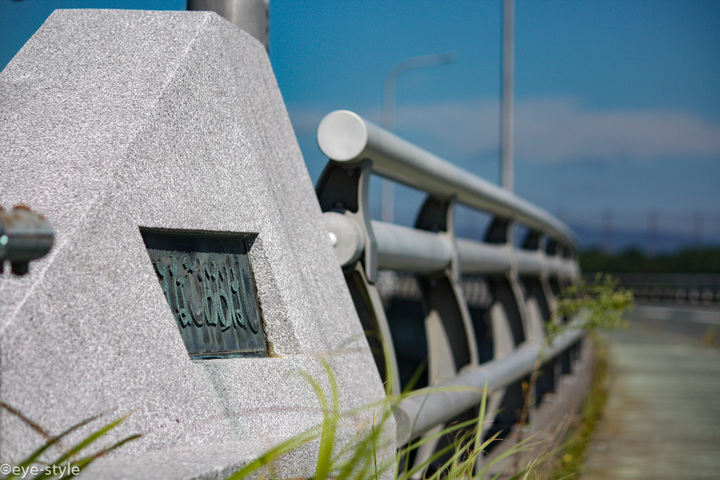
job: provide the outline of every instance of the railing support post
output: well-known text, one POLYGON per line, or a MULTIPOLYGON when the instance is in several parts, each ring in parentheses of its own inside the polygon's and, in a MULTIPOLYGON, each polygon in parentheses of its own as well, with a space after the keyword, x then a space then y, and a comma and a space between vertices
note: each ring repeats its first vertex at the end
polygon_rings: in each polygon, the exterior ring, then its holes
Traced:
POLYGON ((316 192, 323 212, 333 212, 347 217, 359 227, 362 237, 361 261, 355 261, 344 267, 344 275, 354 303, 367 337, 382 379, 391 389, 389 393, 399 394, 401 389, 399 371, 390 330, 381 299, 375 284, 378 270, 376 240, 373 233, 368 200, 368 193, 371 162, 365 161, 357 165, 349 166, 331 162, 327 165, 318 182, 316 192))

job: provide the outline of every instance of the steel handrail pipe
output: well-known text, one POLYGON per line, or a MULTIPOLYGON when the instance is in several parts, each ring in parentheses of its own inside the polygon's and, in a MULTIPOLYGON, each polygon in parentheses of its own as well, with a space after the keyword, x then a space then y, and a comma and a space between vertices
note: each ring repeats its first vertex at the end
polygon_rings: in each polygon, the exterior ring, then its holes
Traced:
POLYGON ((359 163, 365 159, 372 159, 372 170, 380 175, 416 187, 440 198, 454 198, 464 204, 522 224, 530 228, 544 233, 574 248, 576 242, 573 234, 565 224, 545 211, 508 191, 467 172, 428 152, 365 120, 355 113, 345 110, 338 110, 326 115, 319 124, 317 135, 318 145, 325 155, 334 161, 349 164, 359 163))
MULTIPOLYGON (((378 262, 378 268, 417 273, 429 273, 440 272, 451 266, 453 251, 451 241, 445 235, 378 221, 371 221, 376 247, 378 262)), ((353 265, 366 247, 364 236, 360 227, 351 217, 337 212, 325 212, 323 216, 338 259, 342 267, 353 265)))
POLYGON ((440 272, 450 267, 453 254, 453 248, 451 242, 446 236, 436 233, 378 221, 371 221, 373 232, 377 246, 377 254, 378 268, 383 269, 419 273, 429 273, 440 272))
POLYGON ((460 274, 475 275, 490 275, 505 274, 511 272, 515 263, 518 275, 533 276, 540 276, 547 275, 570 279, 576 278, 576 268, 571 260, 544 255, 542 252, 510 247, 506 245, 489 244, 462 238, 457 238, 456 243, 460 270, 460 274))
POLYGON ((499 245, 483 243, 463 238, 457 238, 456 243, 458 254, 458 262, 460 269, 460 273, 467 274, 501 274, 509 272, 512 266, 512 254, 509 248, 499 245))
MULTIPOLYGON (((378 268, 383 269, 419 273, 428 273, 439 272, 449 267, 452 259, 452 246, 450 240, 445 236, 435 233, 378 221, 371 221, 378 257, 378 268)), ((541 276, 545 271, 548 275, 572 279, 576 277, 576 268, 571 260, 545 255, 541 253, 500 245, 489 244, 460 238, 456 240, 460 270, 461 274, 503 274, 511 271, 513 263, 517 264, 517 274, 541 276)), ((334 212, 325 212, 324 217, 342 267, 348 266, 358 259, 365 246, 363 234, 358 224, 350 217, 334 212)))
POLYGON ((546 257, 539 251, 530 251, 522 249, 515 249, 514 252, 516 259, 517 269, 518 275, 528 275, 539 276, 548 270, 550 263, 546 257))
POLYGON ((544 347, 540 342, 527 344, 505 357, 476 366, 467 367, 451 379, 436 385, 419 390, 412 395, 405 398, 394 409, 397 425, 396 436, 398 445, 405 444, 410 440, 455 417, 461 413, 480 404, 486 388, 490 392, 504 388, 530 374, 535 367, 538 356, 542 354, 544 360, 550 360, 581 340, 584 334, 583 330, 573 329, 560 334, 551 344, 544 347))
POLYGON ((548 271, 549 275, 575 280, 579 278, 580 274, 579 265, 573 260, 560 257, 548 257, 548 262, 549 266, 548 271))

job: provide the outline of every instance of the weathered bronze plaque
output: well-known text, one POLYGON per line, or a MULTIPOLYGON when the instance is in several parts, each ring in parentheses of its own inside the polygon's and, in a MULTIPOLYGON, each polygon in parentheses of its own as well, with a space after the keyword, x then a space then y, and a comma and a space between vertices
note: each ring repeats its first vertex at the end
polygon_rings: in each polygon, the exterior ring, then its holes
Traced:
POLYGON ((255 235, 228 235, 159 231, 143 229, 141 232, 159 280, 191 358, 198 359, 257 356, 269 356, 257 300, 255 284, 248 253, 255 235))

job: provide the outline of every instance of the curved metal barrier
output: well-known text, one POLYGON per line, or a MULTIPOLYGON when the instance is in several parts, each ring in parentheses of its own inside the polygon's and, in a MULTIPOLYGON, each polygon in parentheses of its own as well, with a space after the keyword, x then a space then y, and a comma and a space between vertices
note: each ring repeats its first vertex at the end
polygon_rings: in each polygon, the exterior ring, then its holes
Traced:
MULTIPOLYGON (((566 225, 538 207, 411 144, 348 111, 335 111, 326 116, 319 125, 317 137, 321 150, 330 159, 315 189, 339 260, 380 371, 397 394, 400 390, 398 359, 390 325, 377 284, 379 269, 411 273, 416 279, 424 309, 424 326, 428 355, 428 389, 422 389, 402 402, 396 409, 399 445, 447 422, 476 415, 485 384, 493 392, 488 406, 495 424, 490 429, 510 428, 517 420, 516 409, 523 401, 521 382, 530 375, 545 337, 545 323, 550 321, 554 295, 579 277, 574 236, 566 225), (427 192, 427 198, 418 213, 414 229, 370 220, 368 185, 373 173, 427 192), (457 203, 489 214, 493 217, 482 241, 457 238, 453 227, 453 213, 457 203), (470 308, 461 286, 461 278, 481 277, 489 289, 492 303, 484 314, 470 308), (512 241, 513 225, 523 225, 528 231, 519 248, 512 241), (492 358, 481 363, 479 347, 482 342, 492 342, 492 358), (476 335, 476 329, 486 321, 492 335, 476 335)), ((569 330, 546 349, 542 391, 554 391, 563 373, 569 373, 583 338, 579 330, 569 330)))

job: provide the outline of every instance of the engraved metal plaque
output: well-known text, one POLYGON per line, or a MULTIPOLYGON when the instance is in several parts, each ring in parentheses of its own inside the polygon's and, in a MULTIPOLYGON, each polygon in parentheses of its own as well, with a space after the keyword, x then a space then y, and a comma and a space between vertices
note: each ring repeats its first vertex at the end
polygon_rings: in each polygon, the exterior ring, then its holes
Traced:
POLYGON ((174 314, 179 329, 191 358, 196 359, 259 356, 269 356, 257 299, 255 284, 248 253, 255 235, 225 235, 198 233, 160 231, 141 229, 142 235, 167 301, 174 314))

